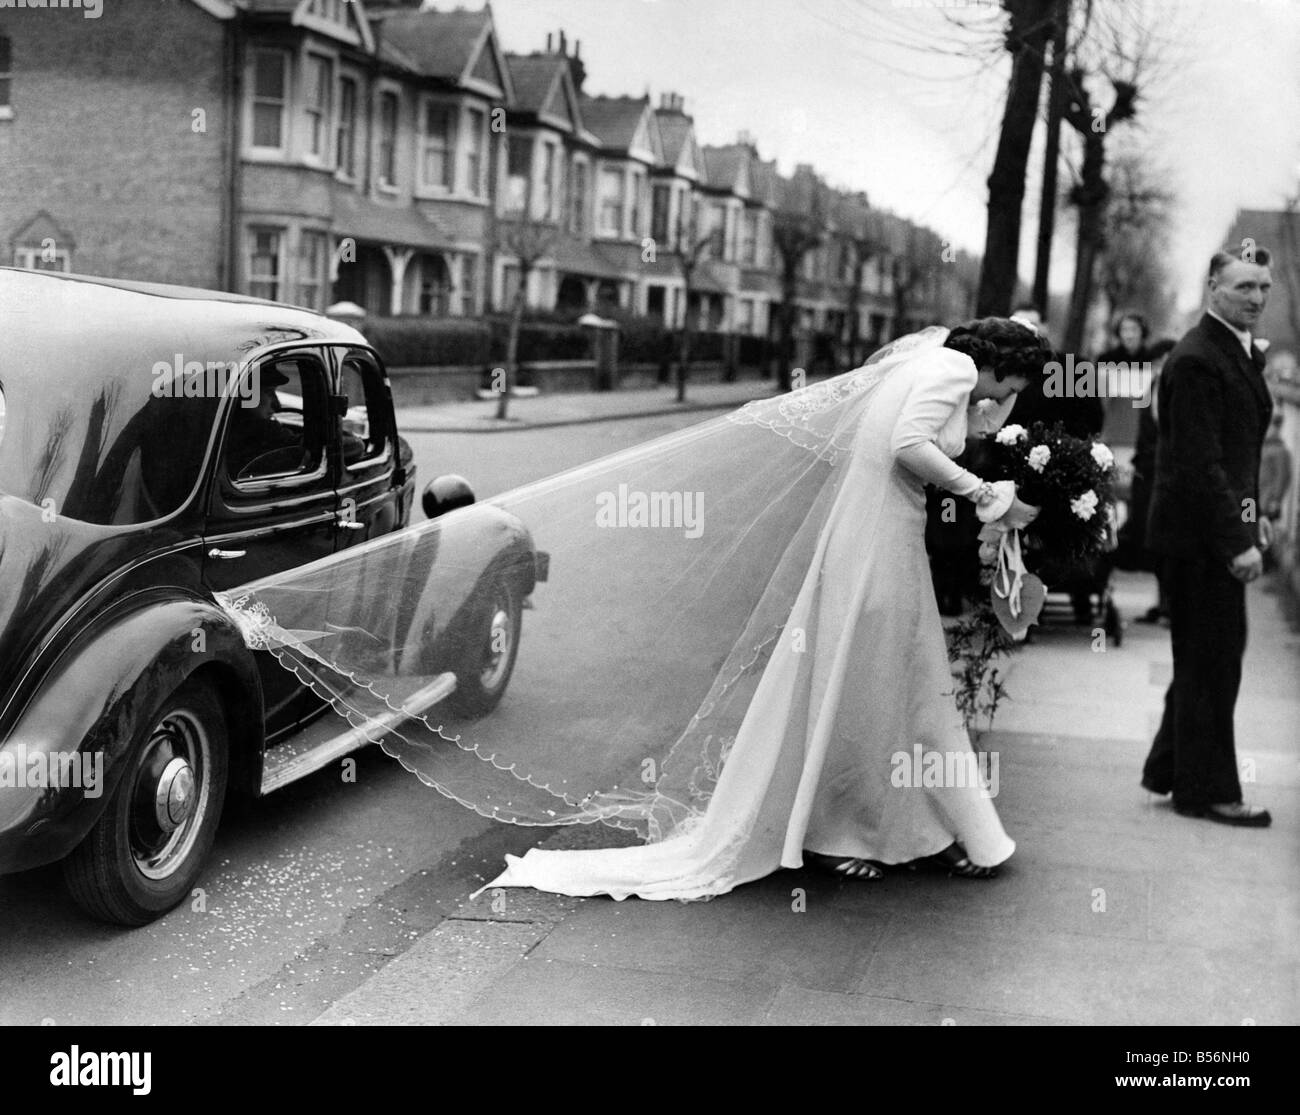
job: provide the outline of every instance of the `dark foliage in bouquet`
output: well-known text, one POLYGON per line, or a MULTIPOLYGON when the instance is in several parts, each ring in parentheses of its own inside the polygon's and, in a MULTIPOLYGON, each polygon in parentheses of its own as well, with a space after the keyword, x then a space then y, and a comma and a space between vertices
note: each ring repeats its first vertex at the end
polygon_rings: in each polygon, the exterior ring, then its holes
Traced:
MULTIPOLYGON (((1010 425, 988 438, 989 464, 983 473, 989 480, 1013 480, 1020 499, 1041 509, 1032 524, 1020 532, 1025 566, 1049 586, 1114 545, 1112 522, 1114 459, 1108 448, 1096 442, 1070 435, 1059 422, 1051 426, 1038 422, 1026 428, 1010 425)), ((1018 645, 1001 624, 987 597, 977 602, 975 610, 947 629, 949 657, 954 664, 954 695, 963 719, 978 741, 978 723, 982 718, 990 729, 1001 701, 1008 696, 995 663, 1018 645)), ((981 583, 991 584, 994 570, 986 564, 981 583)))
POLYGON ((1026 567, 1039 574, 1050 586, 1055 574, 1094 558, 1111 544, 1110 531, 1114 470, 1112 453, 1100 443, 1068 434, 1060 422, 1049 426, 1037 421, 1020 436, 1015 436, 1020 427, 1008 427, 990 439, 991 479, 1014 481, 1020 499, 1041 509, 1031 526, 1021 531, 1026 567), (1039 447, 1045 447, 1050 455, 1043 464, 1039 447))

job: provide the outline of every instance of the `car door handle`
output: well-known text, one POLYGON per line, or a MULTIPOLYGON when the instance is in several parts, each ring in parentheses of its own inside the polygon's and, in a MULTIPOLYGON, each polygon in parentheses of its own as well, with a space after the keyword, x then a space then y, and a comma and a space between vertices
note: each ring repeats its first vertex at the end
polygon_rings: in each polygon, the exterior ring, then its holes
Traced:
POLYGON ((336 525, 339 529, 352 530, 365 530, 366 524, 362 522, 345 518, 337 518, 336 525))
POLYGON ((238 559, 246 556, 247 550, 225 550, 218 548, 209 549, 207 556, 211 559, 228 560, 238 559))

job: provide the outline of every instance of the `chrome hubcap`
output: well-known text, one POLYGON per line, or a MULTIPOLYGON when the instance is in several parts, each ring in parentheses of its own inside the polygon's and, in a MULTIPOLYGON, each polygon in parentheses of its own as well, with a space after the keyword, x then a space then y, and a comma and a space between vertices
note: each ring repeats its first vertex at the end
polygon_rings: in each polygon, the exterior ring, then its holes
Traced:
POLYGON ((176 757, 167 764, 158 783, 155 798, 155 814, 160 830, 164 832, 172 832, 192 814, 195 801, 195 780, 192 768, 186 758, 176 757))
POLYGON ((483 687, 490 690, 495 688, 503 678, 510 656, 512 636, 512 629, 510 613, 504 602, 497 601, 492 612, 488 636, 489 644, 484 667, 481 673, 481 680, 483 687))
POLYGON ((131 788, 128 841, 136 868, 147 878, 158 880, 168 878, 188 856, 198 836, 207 808, 209 792, 207 776, 211 756, 209 738, 197 714, 178 708, 168 713, 156 726, 147 741, 131 788))

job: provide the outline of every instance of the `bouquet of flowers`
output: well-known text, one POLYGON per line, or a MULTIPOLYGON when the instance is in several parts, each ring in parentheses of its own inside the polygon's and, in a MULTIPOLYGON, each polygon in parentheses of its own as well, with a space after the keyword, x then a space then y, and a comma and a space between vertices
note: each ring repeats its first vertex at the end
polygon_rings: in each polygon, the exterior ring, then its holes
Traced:
MULTIPOLYGON (((1021 532, 1025 566, 1036 574, 1062 570, 1086 562, 1114 545, 1113 517, 1115 460, 1110 448, 1099 442, 1072 436, 1058 423, 1050 427, 1038 422, 1027 428, 1010 424, 994 435, 991 454, 993 479, 1014 481, 1019 499, 1041 509, 1037 518, 1021 532)), ((987 550, 982 550, 982 558, 991 558, 987 550)))
POLYGON ((1006 694, 993 662, 1023 638, 1043 607, 1047 582, 1115 547, 1114 496, 1115 460, 1110 448, 1099 442, 1070 435, 1061 425, 1032 424, 1029 428, 1010 424, 990 437, 990 466, 983 471, 989 480, 1014 482, 1019 500, 1039 508, 1039 514, 1027 528, 1013 530, 996 521, 985 525, 979 534, 982 583, 990 585, 990 598, 948 632, 951 658, 958 663, 956 699, 968 727, 983 713, 991 724, 999 702, 1006 694))

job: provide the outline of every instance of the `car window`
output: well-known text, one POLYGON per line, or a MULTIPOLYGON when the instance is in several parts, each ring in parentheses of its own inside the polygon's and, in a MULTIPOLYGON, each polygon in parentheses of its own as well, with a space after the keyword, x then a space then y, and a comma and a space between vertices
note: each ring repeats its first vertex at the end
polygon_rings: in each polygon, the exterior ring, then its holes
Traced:
POLYGON ((255 371, 251 392, 232 407, 224 449, 224 466, 227 477, 238 485, 285 480, 314 475, 323 470, 327 403, 323 366, 312 356, 296 355, 264 361, 255 371))
POLYGON ((342 389, 347 399, 347 409, 341 424, 341 436, 345 466, 372 463, 385 457, 388 446, 384 416, 386 412, 379 392, 380 372, 370 360, 350 353, 342 364, 342 389))

